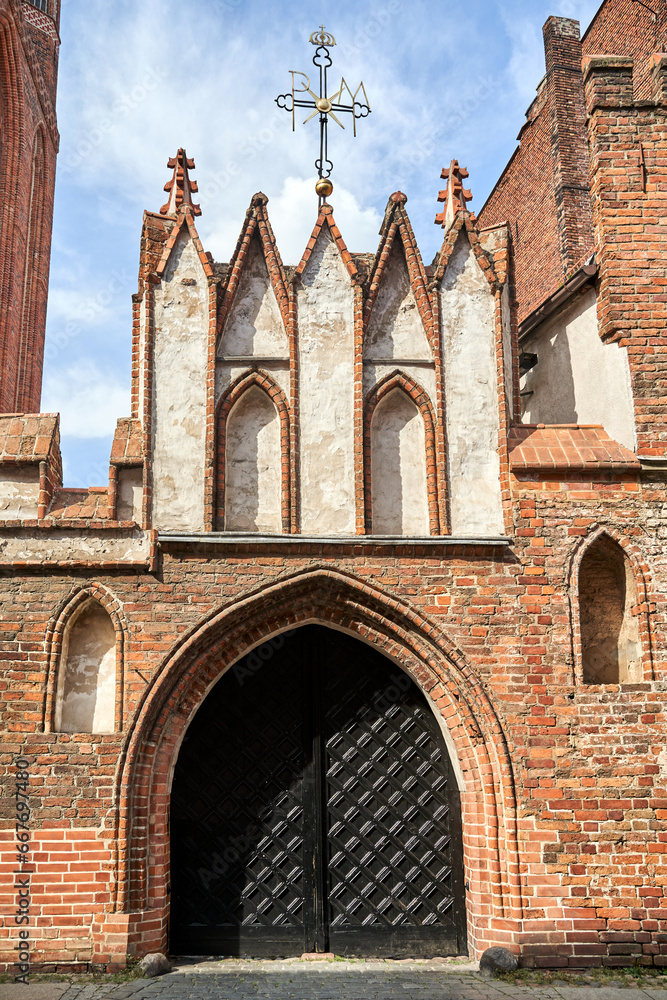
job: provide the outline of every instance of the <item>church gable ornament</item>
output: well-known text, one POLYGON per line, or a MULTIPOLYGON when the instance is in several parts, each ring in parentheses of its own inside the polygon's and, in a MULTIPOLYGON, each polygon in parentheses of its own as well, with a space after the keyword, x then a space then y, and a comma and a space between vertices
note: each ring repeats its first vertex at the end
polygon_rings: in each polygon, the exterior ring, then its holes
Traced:
POLYGON ((320 138, 320 156, 315 162, 318 178, 315 188, 321 203, 333 193, 333 184, 330 179, 334 163, 328 158, 328 123, 330 118, 342 129, 346 128, 337 115, 352 114, 353 132, 356 138, 356 120, 367 117, 371 111, 363 80, 353 94, 343 76, 338 92, 329 94, 328 71, 333 64, 329 49, 336 45, 335 38, 322 27, 311 35, 310 42, 317 47, 313 62, 319 71, 319 95, 311 89, 310 77, 299 71, 291 71, 292 85, 290 93, 280 95, 275 99, 279 107, 291 113, 294 132, 296 121, 296 108, 310 109, 311 113, 304 121, 305 125, 319 114, 320 138), (361 93, 363 101, 357 99, 361 93))

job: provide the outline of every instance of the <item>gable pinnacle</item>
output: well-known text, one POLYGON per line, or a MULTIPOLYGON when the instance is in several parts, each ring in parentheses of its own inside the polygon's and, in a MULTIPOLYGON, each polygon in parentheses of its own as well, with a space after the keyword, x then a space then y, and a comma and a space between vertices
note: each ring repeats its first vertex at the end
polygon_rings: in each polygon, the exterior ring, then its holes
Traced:
POLYGON ((436 216, 435 225, 441 225, 443 229, 449 229, 459 211, 467 211, 467 202, 472 200, 472 191, 463 188, 463 180, 469 177, 468 170, 459 166, 458 160, 453 159, 449 168, 443 168, 441 175, 442 179, 448 180, 447 188, 438 194, 438 201, 445 204, 445 210, 436 216))
POLYGON ((182 206, 190 206, 194 216, 201 216, 201 207, 193 203, 192 194, 198 192, 198 183, 190 178, 189 171, 195 169, 195 160, 188 158, 185 149, 181 148, 175 157, 169 159, 167 166, 174 171, 172 178, 165 186, 164 190, 169 192, 169 201, 160 208, 160 215, 177 215, 182 206))

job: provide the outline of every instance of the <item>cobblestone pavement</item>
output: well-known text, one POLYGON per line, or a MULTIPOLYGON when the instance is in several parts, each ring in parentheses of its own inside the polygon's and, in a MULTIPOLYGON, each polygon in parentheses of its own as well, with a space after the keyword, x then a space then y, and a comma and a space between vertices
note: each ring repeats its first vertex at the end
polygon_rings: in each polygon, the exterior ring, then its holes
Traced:
POLYGON ((667 990, 651 986, 629 988, 553 983, 547 986, 526 986, 481 978, 471 965, 446 965, 434 963, 378 962, 353 963, 343 962, 206 962, 195 965, 177 966, 170 975, 150 980, 143 979, 121 984, 98 984, 36 983, 30 986, 0 985, 0 1000, 266 1000, 402 1000, 416 998, 420 1000, 667 1000, 667 990))

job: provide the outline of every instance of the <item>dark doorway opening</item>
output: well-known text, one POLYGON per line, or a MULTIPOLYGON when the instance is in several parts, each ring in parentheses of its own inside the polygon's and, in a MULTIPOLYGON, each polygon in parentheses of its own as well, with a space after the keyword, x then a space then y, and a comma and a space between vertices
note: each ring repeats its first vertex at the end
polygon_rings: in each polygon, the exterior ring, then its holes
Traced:
POLYGON ((434 715, 417 686, 387 658, 359 640, 323 626, 306 626, 268 641, 229 670, 212 690, 189 727, 176 765, 171 800, 171 953, 179 954, 279 957, 317 951, 350 956, 429 957, 467 953, 460 798, 444 739, 434 715))

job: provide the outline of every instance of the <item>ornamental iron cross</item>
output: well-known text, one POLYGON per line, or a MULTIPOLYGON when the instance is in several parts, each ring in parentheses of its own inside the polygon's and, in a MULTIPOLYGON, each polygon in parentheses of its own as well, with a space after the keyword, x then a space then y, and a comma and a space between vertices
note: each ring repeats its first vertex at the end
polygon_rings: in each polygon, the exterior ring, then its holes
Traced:
POLYGON ((356 121, 369 115, 371 111, 363 81, 353 94, 344 77, 336 94, 328 95, 327 71, 333 65, 329 50, 336 44, 335 38, 322 27, 311 35, 310 42, 317 47, 313 62, 320 72, 319 96, 311 89, 309 77, 305 73, 290 71, 292 79, 291 93, 281 95, 275 99, 278 106, 292 114, 293 132, 295 128, 296 108, 312 109, 312 113, 305 119, 304 125, 319 114, 320 136, 320 154, 315 163, 318 174, 316 190, 321 202, 333 192, 333 184, 329 179, 334 165, 328 157, 328 122, 330 118, 344 130, 344 126, 336 115, 350 112, 353 117, 353 131, 356 138, 356 121), (364 102, 356 100, 361 92, 364 102), (312 100, 299 96, 309 94, 312 100), (296 77, 301 78, 297 83, 296 77))

